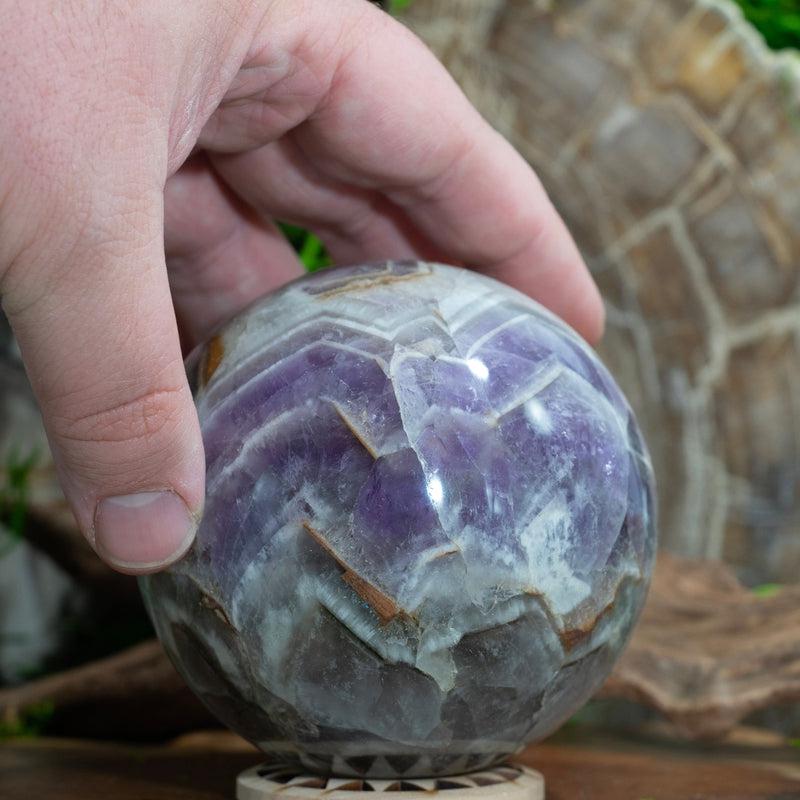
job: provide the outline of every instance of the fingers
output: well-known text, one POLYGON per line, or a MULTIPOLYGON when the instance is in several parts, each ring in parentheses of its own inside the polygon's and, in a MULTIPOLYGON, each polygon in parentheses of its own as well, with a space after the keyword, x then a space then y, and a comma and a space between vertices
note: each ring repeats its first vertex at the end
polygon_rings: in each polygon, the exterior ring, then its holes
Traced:
MULTIPOLYGON (((164 177, 185 157, 226 85, 233 89, 206 127, 201 143, 226 154, 253 149, 252 155, 215 157, 238 193, 258 208, 316 226, 342 261, 439 253, 502 278, 543 300, 591 339, 600 334, 602 311, 596 291, 572 242, 530 168, 476 113, 432 55, 410 33, 362 0, 304 0, 300 14, 294 1, 243 5, 230 15, 213 1, 191 14, 170 11, 170 4, 148 4, 142 16, 121 15, 111 7, 90 25, 78 7, 62 14, 26 16, 27 5, 18 3, 16 29, 51 25, 36 46, 15 47, 4 63, 18 100, 0 120, 8 146, 0 176, 0 291, 38 398, 64 489, 81 528, 100 555, 120 570, 137 573, 155 570, 177 559, 191 544, 203 497, 203 457, 198 422, 183 369, 177 323, 170 296, 164 251, 164 177), (27 220, 25 236, 14 234, 21 220, 27 220), (270 146, 286 135, 288 150, 270 146)), ((206 169, 187 170, 169 185, 166 220, 174 289, 188 339, 194 340, 254 296, 299 273, 296 261, 272 229, 231 198, 206 169)))
POLYGON ((600 296, 575 245, 531 168, 518 153, 477 114, 445 71, 418 40, 387 19, 370 33, 373 43, 380 37, 380 46, 353 47, 338 65, 336 77, 321 108, 297 134, 301 147, 332 176, 366 188, 377 187, 415 223, 418 228, 451 257, 505 281, 539 299, 592 340, 599 338, 604 321, 600 296))
MULTIPOLYGON (((485 271, 540 299, 592 341, 600 336, 604 315, 598 292, 572 240, 530 167, 474 110, 441 65, 419 41, 395 21, 359 0, 308 0, 306 14, 296 16, 286 3, 276 5, 263 35, 277 32, 290 51, 278 70, 281 76, 259 93, 248 87, 249 97, 236 96, 211 123, 203 140, 209 147, 223 150, 250 149, 284 135, 290 136, 305 159, 331 181, 382 196, 440 250, 454 260, 485 271)), ((377 226, 394 214, 362 215, 354 223, 362 226, 361 238, 368 239, 367 224, 377 226)), ((276 68, 279 62, 262 46, 251 66, 276 68)), ((397 246, 379 227, 381 247, 397 246)))
POLYGON ((434 237, 437 244, 467 265, 518 288, 542 302, 574 327, 591 343, 600 340, 604 325, 604 310, 599 292, 569 232, 532 171, 508 143, 495 133, 484 129, 476 133, 469 146, 446 166, 436 179, 409 188, 389 191, 388 196, 405 211, 421 230, 434 237))
POLYGON ((165 193, 165 242, 169 279, 185 349, 189 349, 206 338, 219 324, 231 317, 258 297, 303 274, 303 268, 294 252, 276 227, 235 198, 214 173, 204 156, 196 156, 167 182, 165 193))
POLYGON ((64 491, 85 536, 104 560, 121 571, 139 573, 156 570, 178 559, 191 545, 204 494, 204 462, 197 418, 183 368, 175 318, 170 299, 163 252, 163 208, 161 186, 148 187, 129 173, 123 180, 103 174, 102 190, 75 187, 47 213, 48 236, 20 251, 3 282, 3 300, 38 398, 64 491), (85 209, 79 221, 74 217, 74 208, 85 209))
POLYGON ((378 192, 359 189, 325 177, 299 150, 288 136, 278 141, 241 154, 212 156, 213 165, 237 194, 262 214, 291 222, 310 229, 321 238, 335 262, 345 264, 391 258, 395 259, 416 258, 439 260, 445 257, 411 223, 405 215, 378 192))

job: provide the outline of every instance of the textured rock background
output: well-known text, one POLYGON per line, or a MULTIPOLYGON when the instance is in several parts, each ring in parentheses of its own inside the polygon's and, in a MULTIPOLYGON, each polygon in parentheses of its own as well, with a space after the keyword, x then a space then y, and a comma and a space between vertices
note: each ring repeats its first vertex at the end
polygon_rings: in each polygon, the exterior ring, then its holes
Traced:
MULTIPOLYGON (((683 555, 725 558, 746 582, 797 581, 800 571, 800 376, 798 370, 800 231, 800 82, 797 56, 771 54, 732 4, 715 0, 413 0, 404 19, 434 48, 480 109, 532 162, 572 229, 604 292, 610 324, 601 354, 632 401, 647 435, 661 487, 661 544, 683 555)), ((0 456, 4 465, 9 447, 45 442, 19 364, 6 351, 6 330, 0 330, 0 358, 4 367, 0 404, 0 456)), ((31 494, 34 505, 63 520, 68 518, 44 452, 31 494)))
POLYGON ((798 367, 800 320, 800 72, 797 56, 772 54, 731 3, 705 0, 415 0, 404 19, 434 48, 480 110, 533 164, 571 228, 605 295, 609 325, 601 354, 632 400, 649 442, 660 487, 662 545, 681 554, 726 559, 747 583, 799 580, 800 572, 800 378, 798 367))
MULTIPOLYGON (((682 553, 725 557, 751 583, 767 580, 797 581, 800 570, 800 508, 797 497, 800 462, 797 271, 800 264, 800 81, 791 58, 771 56, 728 3, 659 0, 415 0, 406 18, 440 54, 481 110, 532 161, 571 226, 604 291, 609 310, 609 330, 602 354, 628 393, 645 426, 660 479, 662 544, 682 553)), ((30 486, 32 534, 41 529, 41 546, 64 568, 56 581, 42 567, 45 558, 26 543, 0 563, 0 641, 4 673, 34 659, 35 653, 16 635, 25 621, 37 643, 64 627, 52 613, 61 597, 76 595, 67 573, 107 594, 124 578, 99 573, 101 565, 73 529, 44 449, 30 486), (24 618, 12 615, 7 599, 23 597, 24 618), (55 596, 53 604, 29 614, 45 591, 55 596)), ((189 714, 174 710, 177 686, 151 667, 149 654, 133 694, 144 703, 108 702, 109 684, 121 697, 129 686, 101 661, 89 681, 73 676, 101 696, 93 706, 79 705, 73 717, 130 732, 136 720, 149 731, 175 731, 159 725, 154 709, 171 709, 168 725, 185 724, 189 714), (94 677, 101 672, 115 678, 104 685, 94 677)), ((46 443, 14 348, 0 318, 0 483, 11 448, 46 443)), ((647 621, 665 622, 652 612, 640 628, 629 655, 636 656, 657 639, 647 621)), ((742 625, 732 612, 730 629, 708 620, 709 629, 739 637, 742 625)), ((30 691, 36 701, 53 695, 36 682, 30 691)), ((716 648, 720 637, 706 637, 696 613, 701 640, 716 648)), ((766 612, 776 636, 788 627, 766 612)), ((725 697, 736 703, 746 694, 738 691, 725 697)), ((714 668, 705 652, 700 659, 707 669, 714 668)))

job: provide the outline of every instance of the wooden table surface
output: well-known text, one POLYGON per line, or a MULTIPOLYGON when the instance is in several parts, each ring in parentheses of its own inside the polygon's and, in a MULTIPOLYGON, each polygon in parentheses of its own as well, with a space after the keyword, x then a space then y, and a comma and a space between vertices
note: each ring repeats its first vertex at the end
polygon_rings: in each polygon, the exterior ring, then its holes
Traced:
MULTIPOLYGON (((632 740, 594 734, 573 733, 528 749, 518 759, 545 774, 548 800, 704 800, 709 797, 730 800, 800 800, 800 749, 771 742, 706 747, 640 739, 632 740)), ((148 747, 53 739, 11 741, 0 746, 0 799, 5 800, 189 800, 232 800, 237 773, 259 761, 259 754, 230 733, 210 732, 185 737, 168 746, 148 747)))

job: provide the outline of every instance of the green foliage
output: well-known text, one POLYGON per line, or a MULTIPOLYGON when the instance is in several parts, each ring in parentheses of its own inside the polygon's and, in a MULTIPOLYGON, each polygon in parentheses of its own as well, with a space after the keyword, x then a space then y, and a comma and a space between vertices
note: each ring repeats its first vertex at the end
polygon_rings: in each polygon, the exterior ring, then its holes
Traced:
POLYGON ((413 0, 389 0, 388 7, 388 11, 392 14, 396 14, 401 12, 409 6, 413 0))
POLYGON ((0 557, 7 555, 23 537, 28 506, 29 479, 38 459, 38 453, 35 449, 23 456, 18 448, 12 448, 9 452, 4 470, 4 475, 0 480, 0 523, 8 533, 8 539, 4 546, 0 546, 0 557))
POLYGON ((304 240, 300 248, 299 253, 300 260, 308 270, 312 272, 330 265, 331 261, 322 243, 314 234, 306 233, 304 240))
POLYGON ((46 729, 55 712, 55 707, 52 701, 44 701, 28 708, 22 713, 0 721, 0 741, 13 738, 34 738, 41 735, 46 729))
POLYGON ((737 0, 743 11, 745 16, 763 35, 770 47, 777 49, 788 48, 800 48, 800 0, 737 0))
POLYGON ((751 591, 758 597, 763 598, 767 598, 775 596, 782 588, 781 584, 771 583, 754 586, 751 591))
POLYGON ((281 223, 280 227, 284 235, 296 251, 301 261, 308 271, 313 272, 330 265, 331 260, 322 243, 315 235, 304 229, 297 226, 281 223))
MULTIPOLYGON (((332 261, 323 244, 314 234, 298 226, 280 223, 279 227, 297 253, 302 263, 310 273, 331 265, 332 261)), ((407 8, 414 0, 389 0, 383 5, 390 14, 398 14, 407 8)))
POLYGON ((800 750, 800 738, 794 738, 789 740, 789 745, 792 747, 799 748, 800 750))
MULTIPOLYGON (((800 49, 800 0, 735 0, 742 9, 745 16, 762 34, 770 46, 775 49, 791 48, 800 49)), ((388 0, 386 4, 388 12, 396 15, 409 7, 414 0, 388 0)))

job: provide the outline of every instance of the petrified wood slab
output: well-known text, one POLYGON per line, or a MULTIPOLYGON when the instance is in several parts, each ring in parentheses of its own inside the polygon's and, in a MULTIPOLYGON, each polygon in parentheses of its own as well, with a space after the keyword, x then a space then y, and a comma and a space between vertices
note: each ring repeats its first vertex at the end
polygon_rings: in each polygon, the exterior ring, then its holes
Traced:
POLYGON ((659 709, 689 737, 712 737, 724 734, 747 714, 758 709, 800 699, 800 586, 783 587, 766 596, 758 596, 740 585, 730 569, 721 564, 696 562, 661 555, 645 610, 630 645, 601 692, 604 696, 630 698, 659 709))
POLYGON ((529 159, 567 221, 605 296, 610 327, 600 352, 632 402, 650 445, 661 495, 661 540, 668 549, 689 556, 721 559, 733 564, 746 583, 797 582, 800 572, 800 397, 797 368, 800 330, 800 58, 771 53, 731 1, 715 0, 419 0, 411 4, 405 18, 439 55, 479 109, 529 159))
POLYGON ((196 727, 217 725, 216 721, 191 692, 170 663, 157 640, 153 639, 108 658, 100 659, 68 671, 48 676, 21 686, 0 690, 0 719, 12 722, 43 703, 53 703, 54 714, 49 727, 55 732, 84 737, 121 738, 128 740, 154 740, 176 735, 196 727))

